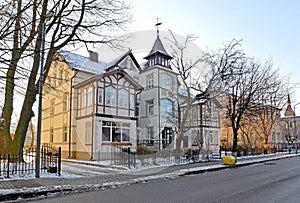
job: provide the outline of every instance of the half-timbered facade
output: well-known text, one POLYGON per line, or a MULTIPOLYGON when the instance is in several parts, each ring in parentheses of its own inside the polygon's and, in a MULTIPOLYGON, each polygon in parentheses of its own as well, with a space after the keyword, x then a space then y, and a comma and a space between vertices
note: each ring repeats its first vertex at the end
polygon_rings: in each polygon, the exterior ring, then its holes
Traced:
MULTIPOLYGON (((178 74, 172 70, 170 63, 171 57, 166 51, 157 33, 157 37, 149 54, 145 58, 147 62, 140 66, 131 51, 127 52, 108 63, 98 61, 98 54, 90 51, 90 57, 85 57, 66 51, 59 51, 52 63, 49 74, 45 82, 42 125, 42 142, 61 147, 63 157, 100 160, 105 159, 110 159, 114 148, 119 147, 128 148, 136 152, 138 144, 147 147, 153 151, 158 151, 166 148, 175 149, 175 132, 178 127, 179 107, 181 103, 179 89, 178 74)), ((208 142, 207 147, 218 145, 219 136, 216 125, 201 129, 204 137, 208 142)), ((189 141, 183 141, 183 148, 187 143, 187 148, 192 147, 195 142, 195 132, 200 130, 199 114, 194 118, 198 123, 191 127, 187 134, 189 141)), ((197 112, 209 102, 204 105, 194 105, 193 109, 197 112)), ((203 110, 203 119, 207 112, 203 110)))

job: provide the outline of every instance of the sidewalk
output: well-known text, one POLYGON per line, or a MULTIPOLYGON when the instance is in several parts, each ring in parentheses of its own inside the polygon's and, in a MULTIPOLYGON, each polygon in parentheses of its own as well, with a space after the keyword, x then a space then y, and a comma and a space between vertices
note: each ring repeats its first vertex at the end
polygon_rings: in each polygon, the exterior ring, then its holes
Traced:
POLYGON ((173 179, 177 177, 192 174, 202 173, 206 172, 238 167, 285 158, 297 156, 297 154, 277 154, 266 156, 256 157, 256 156, 239 159, 235 166, 231 166, 225 165, 220 161, 198 163, 183 165, 179 165, 150 168, 136 171, 134 170, 123 171, 115 175, 99 175, 94 177, 76 178, 66 178, 62 177, 21 179, 17 180, 0 180, 0 201, 22 199, 34 197, 42 195, 46 196, 57 193, 60 194, 76 192, 90 191, 108 188, 120 187, 120 186, 162 179, 173 179))

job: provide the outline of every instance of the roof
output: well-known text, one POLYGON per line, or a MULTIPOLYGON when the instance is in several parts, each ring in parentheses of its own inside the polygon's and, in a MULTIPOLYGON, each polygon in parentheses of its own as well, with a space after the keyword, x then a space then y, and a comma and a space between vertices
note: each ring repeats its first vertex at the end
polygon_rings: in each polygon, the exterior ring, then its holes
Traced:
POLYGON ((141 68, 136 59, 133 55, 130 49, 129 51, 120 56, 116 58, 110 62, 106 64, 105 69, 108 70, 109 70, 114 67, 117 67, 120 62, 127 56, 130 56, 132 60, 140 72, 141 70, 141 68))
POLYGON ((166 51, 159 37, 159 35, 157 35, 157 39, 156 39, 154 44, 149 54, 145 57, 144 58, 144 59, 148 59, 154 54, 159 53, 165 56, 169 59, 173 58, 166 52, 166 51))
POLYGON ((91 60, 87 57, 82 56, 68 51, 63 50, 59 50, 58 53, 63 57, 65 62, 73 69, 91 73, 98 74, 104 71, 107 64, 104 62, 96 62, 91 60))
POLYGON ((142 90, 143 89, 141 85, 122 69, 118 68, 110 70, 109 70, 105 72, 98 74, 87 79, 81 82, 74 86, 74 88, 79 88, 91 83, 98 80, 102 79, 102 78, 110 76, 110 75, 119 74, 132 85, 133 85, 134 88, 138 90, 142 90))

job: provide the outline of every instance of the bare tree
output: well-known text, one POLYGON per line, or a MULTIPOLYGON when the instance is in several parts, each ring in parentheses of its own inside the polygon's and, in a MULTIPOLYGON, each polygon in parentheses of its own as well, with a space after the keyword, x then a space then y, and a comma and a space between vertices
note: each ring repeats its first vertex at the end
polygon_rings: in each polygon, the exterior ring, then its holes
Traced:
POLYGON ((47 76, 51 62, 56 51, 68 46, 74 49, 84 46, 87 48, 91 45, 104 43, 113 46, 118 38, 116 34, 118 30, 124 29, 131 17, 128 13, 129 7, 121 0, 84 0, 80 1, 62 0, 20 0, 16 1, 1 1, 0 12, 6 14, 1 16, 0 27, 0 60, 1 64, 0 71, 5 72, 5 99, 1 117, 4 121, 3 128, 0 129, 0 153, 20 153, 23 149, 26 133, 30 120, 34 115, 32 108, 36 98, 39 84, 37 75, 41 61, 40 53, 45 51, 46 57, 43 75, 43 79, 47 76), (12 140, 10 136, 10 129, 11 119, 14 108, 14 96, 20 86, 23 86, 24 99, 14 139, 12 140), (42 41, 45 32, 48 36, 46 42, 46 47, 44 50, 42 41), (28 79, 24 82, 19 80, 24 78, 28 79))
MULTIPOLYGON (((269 64, 265 65, 262 64, 252 58, 247 57, 239 48, 241 46, 239 41, 235 41, 235 43, 230 43, 223 51, 219 53, 220 57, 217 57, 216 64, 227 65, 224 61, 224 57, 234 62, 230 67, 234 76, 230 77, 222 78, 222 84, 224 85, 224 89, 227 93, 226 109, 230 120, 233 133, 233 145, 232 149, 236 157, 236 155, 238 144, 238 134, 241 127, 243 116, 249 116, 253 111, 255 113, 264 106, 270 111, 270 109, 276 109, 277 107, 274 102, 274 93, 280 89, 282 93, 284 85, 278 77, 277 72, 273 70, 273 66, 269 64), (238 50, 232 54, 227 54, 225 50, 234 50, 238 50), (264 102, 262 105, 262 99, 264 102)), ((269 114, 272 118, 276 117, 277 110, 269 114)), ((277 104, 280 104, 282 96, 281 94, 277 99, 277 104)), ((269 133, 272 125, 268 125, 268 133, 269 133)))
MULTIPOLYGON (((237 55, 234 55, 235 50, 234 43, 224 51, 224 57, 216 54, 211 54, 199 53, 201 56, 193 60, 187 57, 187 48, 196 38, 192 35, 188 35, 182 43, 178 41, 172 31, 170 31, 171 35, 171 40, 172 58, 173 56, 172 65, 174 71, 178 73, 179 82, 185 91, 184 99, 178 100, 184 102, 184 108, 180 108, 180 101, 178 104, 179 111, 180 113, 177 126, 178 126, 178 131, 176 131, 176 159, 179 159, 182 141, 189 129, 191 120, 193 103, 198 100, 216 97, 222 93, 224 88, 222 81, 227 80, 236 73, 229 72, 234 70, 231 66, 239 59, 237 55), (226 56, 228 55, 233 55, 237 58, 226 56), (224 58, 220 61, 218 61, 219 57, 224 58)), ((203 137, 198 138, 203 141, 203 137)))

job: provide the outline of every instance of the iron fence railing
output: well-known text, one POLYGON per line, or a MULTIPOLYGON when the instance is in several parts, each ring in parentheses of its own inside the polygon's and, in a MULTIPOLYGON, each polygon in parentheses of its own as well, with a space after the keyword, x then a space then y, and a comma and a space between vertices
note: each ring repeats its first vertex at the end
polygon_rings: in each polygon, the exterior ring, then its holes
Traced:
MULTIPOLYGON (((31 148, 24 149, 23 153, 19 154, 0 154, 0 177, 9 178, 15 176, 21 177, 30 175, 35 173, 36 152, 36 148, 30 147, 31 148)), ((41 162, 40 160, 41 166, 41 173, 57 173, 59 176, 61 173, 61 149, 56 149, 51 146, 43 143, 41 153, 41 162)))

